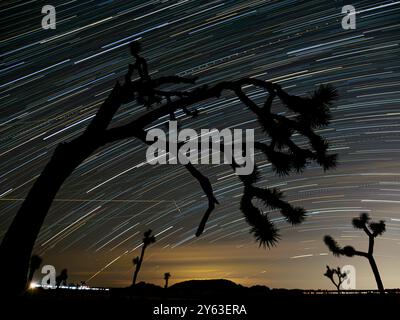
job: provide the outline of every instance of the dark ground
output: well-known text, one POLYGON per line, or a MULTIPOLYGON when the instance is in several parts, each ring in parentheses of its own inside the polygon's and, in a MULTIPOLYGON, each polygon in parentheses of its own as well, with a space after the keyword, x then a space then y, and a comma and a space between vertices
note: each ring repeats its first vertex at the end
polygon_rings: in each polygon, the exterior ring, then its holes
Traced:
POLYGON ((70 318, 75 319, 94 319, 98 318, 117 319, 221 319, 225 320, 234 319, 263 319, 297 317, 308 319, 328 319, 332 318, 349 319, 399 319, 400 307, 400 291, 387 293, 383 296, 376 293, 348 293, 339 295, 323 291, 315 291, 311 292, 298 290, 270 289, 263 286, 243 287, 226 280, 210 280, 208 281, 191 281, 179 283, 167 289, 152 285, 140 283, 135 290, 127 289, 114 289, 98 292, 79 290, 45 290, 37 288, 14 301, 7 303, 5 307, 13 307, 13 316, 8 319, 14 319, 17 314, 42 319, 70 318), (153 315, 155 308, 162 305, 172 307, 189 307, 185 317, 178 315, 153 315), (218 312, 223 304, 226 314, 212 315, 212 309, 208 312, 202 307, 203 314, 198 314, 201 309, 200 305, 217 305, 213 311, 218 312), (238 310, 241 314, 233 314, 233 308, 229 305, 239 305, 238 310), (246 311, 246 315, 243 311, 242 304, 246 311))

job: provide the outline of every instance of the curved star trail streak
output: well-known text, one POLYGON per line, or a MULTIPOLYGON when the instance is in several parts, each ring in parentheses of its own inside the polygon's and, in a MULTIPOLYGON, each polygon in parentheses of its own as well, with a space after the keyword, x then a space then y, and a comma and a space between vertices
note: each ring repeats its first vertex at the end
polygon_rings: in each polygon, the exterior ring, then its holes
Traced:
MULTIPOLYGON (((375 286, 366 262, 355 259, 334 259, 321 240, 326 233, 357 247, 367 246, 362 233, 352 229, 350 219, 362 212, 369 212, 375 220, 386 219, 388 232, 376 243, 377 260, 386 287, 400 287, 400 163, 400 46, 400 1, 351 1, 357 10, 357 29, 344 31, 341 27, 343 1, 188 1, 52 1, 57 13, 57 30, 42 30, 41 1, 8 1, 0 4, 0 159, 0 231, 3 235, 30 187, 51 155, 56 145, 81 133, 117 80, 121 80, 131 60, 126 45, 133 40, 142 39, 144 56, 148 59, 152 75, 177 74, 199 76, 199 85, 250 76, 279 83, 291 93, 300 95, 311 91, 321 84, 330 83, 339 89, 340 99, 333 109, 333 125, 319 131, 332 142, 332 150, 340 155, 338 169, 326 173, 311 165, 305 174, 281 178, 274 176, 268 162, 258 162, 264 178, 262 185, 279 187, 291 202, 306 207, 309 216, 301 226, 290 227, 273 211, 272 216, 282 231, 282 240, 277 247, 265 252, 257 247, 239 210, 241 184, 225 165, 199 166, 210 177, 220 204, 212 215, 203 235, 197 239, 194 234, 207 202, 199 187, 179 165, 149 166, 145 161, 145 146, 138 141, 127 140, 105 147, 85 161, 67 181, 59 192, 37 240, 35 252, 43 256, 46 264, 53 264, 59 269, 68 267, 71 281, 90 280, 88 284, 109 286, 129 285, 132 272, 131 258, 139 251, 143 230, 153 228, 158 240, 148 252, 140 280, 162 283, 164 271, 173 273, 172 282, 193 278, 226 278, 245 284, 259 283, 279 287, 325 288, 330 285, 322 276, 326 264, 335 265, 353 264, 357 269, 357 284, 360 289, 375 286)), ((257 123, 235 97, 227 96, 197 105, 202 114, 192 121, 182 112, 176 115, 184 128, 256 128, 256 135, 261 133, 257 123)), ((144 112, 142 107, 132 103, 123 107, 116 118, 116 123, 125 123, 144 112)), ((264 92, 249 88, 251 97, 260 103, 265 97, 264 92)), ((156 126, 162 127, 167 119, 162 119, 156 126)))

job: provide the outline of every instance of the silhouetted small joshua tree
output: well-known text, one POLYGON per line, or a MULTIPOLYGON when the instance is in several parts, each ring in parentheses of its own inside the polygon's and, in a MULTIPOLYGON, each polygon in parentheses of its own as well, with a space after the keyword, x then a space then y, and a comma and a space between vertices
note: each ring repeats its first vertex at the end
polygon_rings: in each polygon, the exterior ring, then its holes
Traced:
POLYGON ((59 288, 61 284, 62 285, 66 285, 67 283, 68 275, 68 271, 67 269, 63 269, 60 274, 56 277, 56 288, 59 288))
POLYGON ((341 285, 346 278, 347 276, 347 274, 341 271, 340 267, 338 267, 335 269, 332 268, 332 270, 327 264, 327 269, 323 276, 325 276, 331 280, 331 281, 335 286, 338 292, 339 294, 341 285))
POLYGON ((32 281, 34 274, 36 271, 40 266, 42 263, 42 259, 41 257, 37 255, 33 255, 30 260, 30 262, 28 280, 27 284, 29 285, 32 281))
POLYGON ((154 235, 152 235, 152 230, 150 229, 145 232, 144 233, 143 243, 140 257, 135 257, 132 261, 132 262, 135 267, 132 284, 133 287, 136 283, 136 279, 137 281, 138 274, 142 265, 145 251, 148 246, 156 242, 156 239, 154 235))
POLYGON ((367 258, 369 262, 375 278, 377 285, 379 291, 384 295, 384 287, 373 254, 375 238, 383 234, 386 230, 385 222, 382 219, 378 222, 370 222, 370 218, 367 213, 363 213, 357 218, 353 218, 352 223, 354 228, 363 230, 369 238, 369 242, 368 251, 366 252, 356 250, 351 246, 340 247, 336 241, 332 237, 328 235, 324 237, 324 241, 327 246, 334 256, 344 255, 348 257, 359 256, 367 258))
POLYGON ((169 279, 171 276, 172 275, 168 272, 167 271, 164 275, 165 284, 164 288, 168 288, 168 283, 169 279))

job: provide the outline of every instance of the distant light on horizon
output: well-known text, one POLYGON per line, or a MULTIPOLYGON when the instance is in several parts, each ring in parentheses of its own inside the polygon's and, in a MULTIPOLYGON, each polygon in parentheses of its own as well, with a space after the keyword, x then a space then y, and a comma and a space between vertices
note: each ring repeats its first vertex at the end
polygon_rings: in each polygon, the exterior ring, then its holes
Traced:
MULTIPOLYGON (((79 290, 83 290, 102 291, 108 291, 111 289, 107 288, 97 287, 79 286, 69 285, 70 286, 62 285, 64 286, 59 286, 60 289, 79 290)), ((43 286, 40 284, 33 282, 31 282, 29 288, 32 289, 38 288, 49 289, 57 289, 57 288, 56 286, 45 285, 43 286)))
POLYGON ((34 289, 38 287, 39 286, 41 286, 35 282, 31 282, 29 286, 30 289, 34 289))

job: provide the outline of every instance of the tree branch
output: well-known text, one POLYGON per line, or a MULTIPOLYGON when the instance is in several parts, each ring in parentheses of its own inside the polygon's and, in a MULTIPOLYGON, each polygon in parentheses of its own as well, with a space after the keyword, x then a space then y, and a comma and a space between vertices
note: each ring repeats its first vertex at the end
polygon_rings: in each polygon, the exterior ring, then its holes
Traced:
MULTIPOLYGON (((204 230, 207 221, 211 213, 215 208, 215 204, 220 204, 214 195, 213 190, 211 183, 208 178, 204 175, 197 169, 195 168, 193 164, 189 162, 188 164, 184 165, 185 168, 199 183, 208 200, 208 207, 203 216, 196 233, 196 236, 200 236, 204 230)), ((146 131, 137 129, 136 132, 135 137, 142 141, 144 144, 150 145, 151 143, 146 140, 146 131)), ((179 150, 179 147, 184 143, 179 143, 176 150, 179 150)), ((165 146, 169 146, 168 141, 167 140, 165 146)), ((172 154, 177 158, 178 158, 178 154, 172 154)), ((167 147, 167 152, 171 152, 167 147)), ((182 153, 181 156, 185 156, 182 153)))

